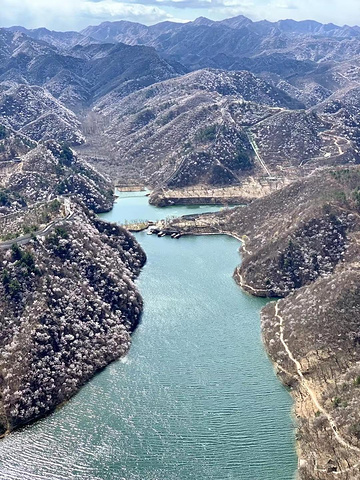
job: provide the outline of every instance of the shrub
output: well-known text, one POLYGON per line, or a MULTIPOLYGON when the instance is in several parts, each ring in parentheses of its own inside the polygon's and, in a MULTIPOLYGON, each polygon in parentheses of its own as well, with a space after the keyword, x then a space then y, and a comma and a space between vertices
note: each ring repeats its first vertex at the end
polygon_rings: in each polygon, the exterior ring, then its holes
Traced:
POLYGON ((167 124, 176 117, 177 113, 173 110, 169 112, 161 117, 158 121, 159 124, 164 126, 165 125, 167 124))
POLYGON ((141 126, 146 126, 149 122, 155 118, 155 116, 154 112, 150 109, 143 109, 136 117, 134 123, 138 126, 143 127, 141 126))
POLYGON ((360 210, 360 191, 358 190, 357 190, 353 192, 353 198, 355 202, 356 208, 360 210))
POLYGON ((211 172, 211 176, 208 182, 212 185, 229 185, 233 183, 235 179, 235 178, 232 174, 232 173, 227 170, 220 165, 214 165, 211 172))
POLYGON ((237 147, 237 149, 235 153, 232 157, 227 158, 223 163, 227 168, 238 171, 247 171, 252 169, 253 168, 253 164, 251 160, 245 151, 242 147, 237 147))
POLYGON ((195 140, 202 143, 210 142, 215 140, 216 138, 217 125, 210 125, 200 130, 196 133, 195 140))
POLYGON ((1 276, 2 280, 2 282, 5 287, 8 286, 11 280, 10 274, 9 273, 7 269, 4 269, 1 276))
POLYGON ((355 423, 357 424, 353 424, 350 429, 350 433, 354 435, 356 438, 360 439, 360 423, 355 423))
POLYGON ((46 244, 51 248, 55 255, 61 258, 68 258, 70 253, 70 243, 68 242, 65 244, 60 244, 60 239, 68 239, 69 235, 65 227, 61 226, 55 227, 55 229, 53 234, 46 239, 46 244))
POLYGON ((0 140, 1 140, 5 139, 7 134, 6 129, 4 125, 0 125, 0 140))
POLYGON ((64 180, 57 184, 56 188, 56 192, 60 195, 61 195, 67 192, 68 188, 68 186, 66 180, 64 180))
POLYGON ((67 239, 69 236, 67 229, 63 226, 57 226, 55 229, 55 235, 63 239, 67 239))
POLYGON ((48 205, 48 209, 52 212, 58 212, 61 206, 61 202, 59 200, 55 199, 48 205))
POLYGON ((36 225, 28 225, 23 228, 23 232, 24 234, 28 234, 34 232, 38 229, 38 226, 36 225))
POLYGON ((8 192, 6 190, 2 189, 1 191, 0 189, 0 206, 9 206, 10 204, 10 200, 8 192))
POLYGON ((22 252, 18 244, 14 243, 11 248, 12 254, 12 261, 17 261, 21 260, 22 256, 22 252))
POLYGON ((62 148, 62 150, 59 156, 60 160, 60 163, 66 165, 66 166, 70 166, 74 157, 73 153, 71 149, 68 145, 64 145, 62 148))
POLYGON ((17 279, 12 279, 14 280, 11 280, 8 286, 7 290, 11 297, 16 297, 19 293, 21 290, 21 286, 17 279))

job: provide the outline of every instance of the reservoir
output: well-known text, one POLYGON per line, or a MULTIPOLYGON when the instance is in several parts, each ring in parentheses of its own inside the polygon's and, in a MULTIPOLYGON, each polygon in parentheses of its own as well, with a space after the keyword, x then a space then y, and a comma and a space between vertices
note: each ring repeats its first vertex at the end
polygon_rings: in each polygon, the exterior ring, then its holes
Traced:
MULTIPOLYGON (((167 237, 159 238, 142 232, 135 235, 147 254, 148 261, 136 283, 145 301, 143 319, 133 336, 133 343, 128 355, 104 369, 69 402, 50 416, 11 434, 0 442, 0 480, 227 480, 293 480, 297 463, 294 445, 294 426, 291 414, 292 399, 275 375, 261 341, 259 312, 266 301, 246 295, 235 283, 231 275, 239 261, 239 241, 225 235, 186 237, 176 240, 167 237)), ((170 207, 163 209, 149 206, 143 192, 121 194, 113 210, 101 217, 111 221, 154 220, 166 217, 217 210, 217 207, 170 207)))

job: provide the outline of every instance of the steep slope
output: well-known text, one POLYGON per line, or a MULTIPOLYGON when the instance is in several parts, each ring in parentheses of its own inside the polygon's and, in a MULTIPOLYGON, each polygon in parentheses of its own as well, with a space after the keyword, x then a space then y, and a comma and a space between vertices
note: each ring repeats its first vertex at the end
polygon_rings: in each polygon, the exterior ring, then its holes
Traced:
POLYGON ((173 186, 187 186, 202 183, 215 185, 240 183, 242 175, 247 175, 257 167, 252 160, 254 153, 242 124, 235 121, 231 113, 231 102, 236 99, 242 104, 249 102, 256 102, 260 104, 259 109, 265 111, 276 107, 298 108, 303 105, 249 72, 227 72, 215 70, 202 70, 160 83, 123 98, 113 91, 98 102, 85 124, 84 132, 88 133, 89 141, 80 149, 93 164, 104 171, 111 171, 116 177, 139 178, 154 185, 164 182, 173 186), (99 130, 94 132, 93 123, 98 123, 99 130))
POLYGON ((1 194, 3 198, 1 204, 5 213, 17 210, 25 205, 30 205, 36 202, 43 202, 55 198, 59 195, 71 195, 77 197, 89 208, 96 212, 111 210, 113 199, 112 184, 76 155, 67 147, 62 147, 54 141, 48 141, 33 148, 26 154, 18 157, 17 161, 6 165, 3 171, 2 186, 1 194))
POLYGON ((95 99, 104 95, 112 90, 124 96, 149 85, 177 75, 185 71, 181 65, 172 65, 160 58, 154 49, 142 46, 137 46, 131 47, 124 44, 113 45, 91 46, 81 48, 77 47, 71 52, 75 55, 81 56, 82 60, 87 60, 83 70, 83 75, 92 85, 92 93, 95 99))
POLYGON ((97 371, 126 353, 130 344, 130 334, 137 324, 142 308, 142 300, 133 282, 145 260, 145 255, 133 237, 120 227, 104 223, 86 213, 77 204, 72 204, 72 218, 58 222, 56 228, 46 236, 36 238, 24 247, 15 247, 0 254, 1 328, 0 340, 1 362, 0 434, 8 433, 15 428, 44 415, 71 397, 97 371))
POLYGON ((15 163, 19 161, 19 157, 27 153, 36 146, 36 142, 32 141, 29 137, 15 132, 15 131, 1 123, 0 124, 0 168, 6 168, 8 162, 15 163))
POLYGON ((122 44, 106 44, 102 45, 92 44, 84 45, 78 44, 65 52, 43 41, 35 40, 20 32, 12 32, 0 28, 0 57, 2 61, 0 68, 0 81, 11 81, 17 83, 26 83, 45 87, 55 96, 71 108, 78 110, 87 106, 93 99, 105 94, 114 89, 122 90, 125 95, 155 82, 170 78, 185 71, 181 65, 171 64, 160 58, 153 48, 141 46, 132 47, 122 44))
MULTIPOLYGON (((344 58, 350 43, 359 41, 355 31, 348 35, 333 26, 324 27, 322 35, 319 24, 276 24, 252 22, 243 16, 223 22, 210 22, 203 19, 185 25, 168 22, 149 27, 129 22, 109 23, 95 28, 98 41, 103 43, 78 44, 66 51, 17 31, 1 30, 1 50, 4 59, 1 92, 5 114, 2 122, 37 141, 51 138, 74 145, 84 141, 75 116, 63 104, 80 114, 87 143, 83 150, 89 161, 118 180, 122 178, 173 188, 201 185, 241 185, 248 176, 275 178, 281 184, 323 165, 350 164, 358 162, 359 138, 358 119, 349 106, 357 104, 358 58, 336 63, 328 59, 325 50, 334 51, 339 47, 344 58), (184 67, 175 62, 164 61, 153 48, 138 45, 130 46, 119 42, 122 31, 130 43, 148 43, 161 49, 157 41, 167 41, 171 58, 177 58, 177 49, 183 48, 191 59, 193 69, 208 64, 209 55, 215 55, 216 61, 210 63, 226 68, 244 68, 249 71, 200 70, 184 76, 184 67), (348 104, 336 109, 342 91, 348 99, 348 104), (231 48, 234 62, 224 52, 217 54, 217 48, 231 48), (19 82, 40 85, 43 90, 34 90, 33 86, 16 86, 19 82), (191 45, 195 38, 198 62, 191 52, 191 45), (176 47, 171 43, 177 35, 184 37, 176 47), (29 112, 21 107, 23 103, 34 106, 29 112), (258 72, 260 76, 254 76, 249 70, 258 72), (92 113, 85 115, 93 105, 92 113), (310 111, 300 110, 310 106, 310 111)), ((61 38, 71 43, 75 37, 65 32, 61 38)), ((39 31, 37 37, 56 33, 39 31)), ((90 35, 92 26, 82 36, 90 35)))
POLYGON ((19 133, 23 134, 36 141, 52 139, 62 142, 73 144, 79 144, 83 142, 84 138, 80 130, 80 123, 73 112, 65 107, 43 88, 24 85, 14 85, 0 93, 0 121, 11 127, 19 133))
POLYGON ((301 111, 297 112, 283 111, 258 123, 251 128, 253 137, 264 160, 274 172, 292 167, 303 167, 308 171, 320 166, 329 166, 339 164, 359 163, 359 157, 357 143, 357 130, 346 128, 346 117, 330 115, 320 115, 312 111, 301 111))

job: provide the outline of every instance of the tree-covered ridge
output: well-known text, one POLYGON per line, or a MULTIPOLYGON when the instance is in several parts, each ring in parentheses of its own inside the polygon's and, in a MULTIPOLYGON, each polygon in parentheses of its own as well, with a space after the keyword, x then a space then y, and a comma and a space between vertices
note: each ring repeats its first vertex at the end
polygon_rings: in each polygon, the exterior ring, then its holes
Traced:
POLYGON ((137 324, 142 308, 142 300, 133 282, 145 260, 145 255, 133 237, 120 227, 102 222, 83 210, 79 205, 72 204, 74 213, 71 219, 60 224, 44 238, 35 236, 25 247, 14 244, 12 248, 0 253, 1 330, 0 339, 1 363, 1 389, 0 414, 1 434, 45 414, 70 397, 98 370, 125 353, 130 346, 130 334, 137 324))

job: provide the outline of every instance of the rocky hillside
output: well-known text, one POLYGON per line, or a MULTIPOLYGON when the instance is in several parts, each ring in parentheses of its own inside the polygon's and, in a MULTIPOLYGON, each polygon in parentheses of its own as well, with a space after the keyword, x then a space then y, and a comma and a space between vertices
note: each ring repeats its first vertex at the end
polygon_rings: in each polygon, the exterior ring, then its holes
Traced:
POLYGON ((78 111, 92 103, 93 100, 115 89, 125 95, 155 82, 163 80, 184 72, 184 67, 177 65, 172 65, 160 58, 153 48, 142 46, 130 47, 123 44, 78 44, 66 52, 44 41, 34 39, 19 31, 12 32, 4 29, 0 29, 0 82, 10 82, 40 86, 49 92, 63 104, 78 111))
POLYGON ((350 106, 354 103, 350 97, 347 104, 335 110, 325 109, 326 101, 319 103, 318 107, 306 109, 303 104, 283 91, 249 72, 227 72, 220 70, 202 70, 161 82, 123 98, 115 92, 110 93, 97 102, 83 124, 88 140, 81 150, 88 160, 104 172, 111 172, 114 179, 136 180, 153 186, 177 189, 200 185, 217 186, 242 185, 252 177, 276 179, 281 184, 309 173, 320 167, 343 164, 353 164, 359 161, 359 133, 357 115, 350 106))
POLYGON ((0 338, 1 363, 0 402, 0 435, 10 431, 49 412, 72 396, 97 371, 126 353, 130 344, 130 334, 137 324, 142 308, 142 300, 133 282, 145 260, 145 255, 133 237, 120 227, 102 222, 73 203, 71 207, 73 213, 71 219, 58 222, 52 231, 41 237, 34 236, 32 240, 23 247, 15 245, 11 248, 0 253, 0 307, 2 322, 0 338))
MULTIPOLYGON (((285 385, 289 387, 296 402, 295 411, 297 417, 298 431, 299 479, 327 480, 334 478, 356 480, 359 476, 360 433, 359 400, 360 373, 359 366, 360 357, 359 338, 359 297, 360 277, 358 261, 347 261, 335 270, 334 274, 319 279, 314 283, 297 291, 276 304, 271 303, 262 313, 262 325, 265 342, 269 353, 275 363, 278 373, 285 385)), ((356 245, 356 257, 360 253, 358 245, 356 245)))
POLYGON ((145 254, 132 236, 123 228, 100 221, 93 212, 109 210, 114 202, 112 184, 75 154, 71 148, 51 140, 37 143, 7 127, 0 125, 2 151, 0 162, 1 183, 0 194, 0 331, 0 436, 51 411, 69 398, 100 369, 127 352, 130 345, 130 334, 136 326, 142 310, 142 300, 133 282, 145 262, 145 254))
POLYGON ((0 117, 3 124, 35 142, 50 139, 78 146, 88 162, 112 178, 115 183, 143 183, 168 189, 238 186, 244 188, 239 197, 247 198, 247 185, 258 181, 266 184, 259 196, 272 189, 272 181, 282 186, 323 166, 352 165, 359 161, 360 135, 357 105, 360 76, 360 62, 356 52, 360 37, 356 28, 343 28, 311 22, 253 22, 243 16, 215 23, 202 18, 184 25, 167 22, 149 27, 129 22, 108 23, 87 29, 80 34, 73 32, 51 32, 45 29, 31 31, 18 27, 0 30, 0 117))
POLYGON ((225 72, 213 70, 207 70, 192 73, 172 80, 159 83, 121 99, 114 93, 109 94, 96 104, 93 114, 86 123, 97 120, 93 115, 101 115, 103 130, 91 133, 91 138, 81 150, 93 164, 105 172, 110 171, 118 177, 142 177, 144 181, 156 185, 164 181, 170 186, 187 186, 201 183, 213 185, 226 185, 241 182, 241 178, 258 168, 253 160, 254 152, 242 124, 234 121, 230 109, 230 102, 236 98, 240 103, 253 102, 261 103, 266 111, 270 107, 282 106, 291 108, 302 106, 285 94, 248 72, 225 72))
MULTIPOLYGON (((218 22, 200 18, 185 25, 167 22, 149 27, 129 22, 109 22, 85 29, 82 34, 101 42, 123 42, 132 45, 151 45, 168 58, 178 61, 196 73, 166 82, 156 92, 152 89, 153 102, 143 99, 144 112, 135 104, 129 113, 115 94, 102 99, 95 107, 97 112, 103 113, 113 128, 101 130, 112 152, 120 145, 119 156, 112 154, 109 162, 102 153, 98 156, 99 167, 107 169, 116 164, 114 175, 124 172, 121 157, 131 170, 130 178, 142 176, 141 181, 172 188, 188 187, 189 170, 194 183, 211 185, 211 175, 198 176, 197 165, 204 171, 211 172, 214 166, 212 160, 201 156, 189 157, 186 147, 193 143, 191 138, 192 126, 200 122, 195 113, 190 126, 190 135, 175 136, 173 141, 163 132, 164 141, 162 145, 152 132, 159 131, 157 109, 153 109, 151 103, 164 106, 164 118, 175 118, 177 130, 187 132, 188 124, 183 130, 181 120, 173 109, 171 89, 177 89, 180 102, 187 94, 192 109, 194 90, 188 79, 196 78, 199 87, 207 93, 212 89, 220 95, 236 100, 240 98, 254 104, 245 106, 240 102, 235 102, 230 110, 221 101, 219 96, 212 99, 226 115, 231 114, 237 129, 248 128, 255 155, 256 177, 260 174, 285 180, 302 176, 319 167, 343 164, 353 164, 359 162, 359 124, 357 104, 358 99, 360 39, 358 27, 341 27, 308 21, 253 22, 242 16, 218 22), (139 125, 135 123, 130 133, 122 123, 126 123, 130 115, 140 114, 139 125), (239 83, 239 71, 254 72, 259 91, 254 90, 254 77, 243 75, 239 83), (223 69, 216 75, 214 69, 212 80, 204 67, 223 69), (169 146, 173 155, 164 158, 163 151, 165 145, 169 146), (269 109, 264 106, 281 107, 282 111, 269 109), (177 171, 190 164, 183 175, 177 171), (133 146, 127 141, 130 137, 134 138, 133 146), (159 177, 153 177, 153 172, 160 172, 159 177), (120 119, 107 116, 111 112, 120 119), (134 149, 136 158, 130 158, 134 149), (238 72, 226 74, 224 70, 238 72), (175 177, 175 183, 167 182, 175 177)), ((228 184, 242 183, 235 172, 230 171, 228 184)), ((97 141, 92 149, 97 150, 101 142, 97 141)))
POLYGON ((28 153, 20 154, 24 147, 22 141, 24 137, 20 137, 10 130, 4 127, 4 141, 5 154, 9 150, 16 154, 16 161, 0 161, 0 178, 1 182, 0 193, 0 209, 3 214, 10 213, 33 203, 54 199, 59 195, 71 195, 81 200, 87 207, 96 212, 107 211, 112 208, 113 198, 112 184, 76 155, 73 150, 66 146, 50 140, 44 143, 34 144, 28 143, 24 146, 29 149, 28 153))
POLYGON ((3 83, 3 90, 0 94, 0 122, 8 126, 17 131, 17 133, 26 135, 35 141, 54 139, 59 142, 77 145, 83 143, 85 139, 80 130, 80 123, 75 114, 59 102, 47 91, 44 88, 25 85, 9 84, 3 83))
POLYGON ((9 162, 13 163, 19 159, 19 157, 29 152, 31 149, 36 147, 37 143, 33 141, 27 136, 15 133, 15 131, 1 123, 0 124, 0 165, 4 168, 8 164, 5 162, 9 162))

